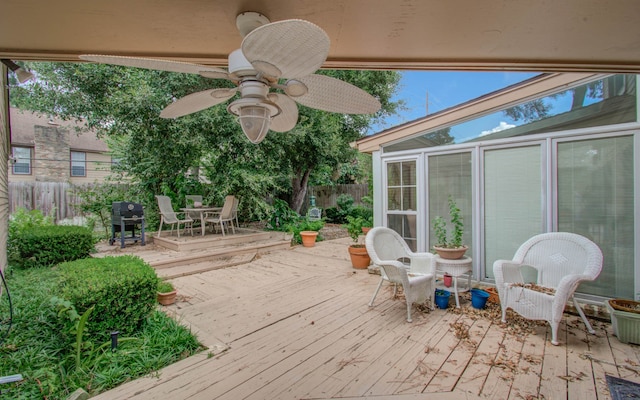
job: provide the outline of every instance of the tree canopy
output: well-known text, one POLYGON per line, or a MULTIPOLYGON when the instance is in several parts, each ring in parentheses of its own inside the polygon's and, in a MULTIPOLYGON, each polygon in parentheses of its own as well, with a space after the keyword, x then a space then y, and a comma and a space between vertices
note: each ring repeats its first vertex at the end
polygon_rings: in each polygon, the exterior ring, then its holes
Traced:
POLYGON ((346 166, 357 162, 356 151, 348 145, 363 135, 371 123, 396 112, 401 103, 393 101, 401 75, 392 71, 377 71, 323 70, 318 72, 352 83, 376 97, 383 106, 376 115, 348 115, 324 112, 299 105, 299 122, 293 130, 283 133, 270 132, 261 144, 255 145, 246 140, 233 115, 227 112, 225 105, 218 105, 197 113, 171 120, 159 118, 160 111, 174 100, 197 91, 218 87, 230 87, 234 84, 228 81, 207 79, 196 75, 85 63, 29 63, 28 68, 37 74, 37 82, 12 88, 10 101, 13 106, 82 121, 107 140, 122 170, 147 193, 149 203, 153 202, 153 194, 166 194, 179 197, 199 189, 213 202, 221 202, 225 195, 232 193, 241 198, 241 206, 247 217, 263 218, 268 208, 265 198, 286 197, 293 209, 300 210, 308 184, 318 181, 326 183, 328 173, 333 177, 346 166), (211 183, 203 186, 194 171, 206 177, 211 183))

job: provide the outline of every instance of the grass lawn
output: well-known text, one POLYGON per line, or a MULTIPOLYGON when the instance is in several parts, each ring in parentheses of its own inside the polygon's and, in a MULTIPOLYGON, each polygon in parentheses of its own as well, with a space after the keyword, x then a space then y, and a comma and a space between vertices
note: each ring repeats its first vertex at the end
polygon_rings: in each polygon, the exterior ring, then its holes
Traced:
POLYGON ((9 303, 5 290, 0 297, 0 341, 0 376, 20 374, 25 378, 19 382, 0 385, 0 398, 23 399, 64 399, 78 388, 82 388, 93 395, 114 387, 122 383, 151 373, 163 367, 194 354, 202 349, 195 336, 187 329, 160 311, 155 311, 147 318, 140 331, 128 338, 120 337, 116 351, 111 351, 111 343, 93 343, 83 342, 77 353, 76 332, 69 329, 69 322, 65 313, 59 313, 53 301, 56 269, 38 268, 26 270, 12 269, 6 271, 6 279, 10 292, 13 309, 12 325, 9 335, 5 337, 9 323, 9 303))

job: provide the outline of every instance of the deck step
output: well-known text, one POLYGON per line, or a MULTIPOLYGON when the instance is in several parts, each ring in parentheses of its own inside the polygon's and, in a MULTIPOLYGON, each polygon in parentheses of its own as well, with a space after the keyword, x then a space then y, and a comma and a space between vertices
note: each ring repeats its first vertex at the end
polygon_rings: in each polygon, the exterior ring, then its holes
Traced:
POLYGON ((159 277, 163 279, 172 279, 205 272, 217 269, 226 268, 251 262, 257 256, 257 252, 255 252, 241 254, 230 256, 221 256, 218 258, 212 260, 175 266, 173 267, 156 269, 156 272, 159 277))
POLYGON ((179 266, 187 264, 192 264, 245 254, 264 254, 276 250, 287 249, 291 247, 290 241, 280 240, 270 240, 266 241, 261 241, 232 245, 222 248, 217 247, 209 250, 205 250, 186 252, 173 252, 170 256, 168 255, 159 260, 147 262, 157 270, 179 266))
POLYGON ((266 231, 257 231, 244 228, 236 229, 236 234, 228 234, 224 236, 220 234, 207 234, 203 236, 197 234, 193 236, 184 234, 179 238, 175 235, 167 235, 163 231, 164 236, 158 237, 154 236, 153 240, 155 245, 169 250, 183 252, 187 252, 210 249, 214 247, 221 248, 249 242, 257 242, 273 240, 283 240, 284 236, 284 232, 266 231))

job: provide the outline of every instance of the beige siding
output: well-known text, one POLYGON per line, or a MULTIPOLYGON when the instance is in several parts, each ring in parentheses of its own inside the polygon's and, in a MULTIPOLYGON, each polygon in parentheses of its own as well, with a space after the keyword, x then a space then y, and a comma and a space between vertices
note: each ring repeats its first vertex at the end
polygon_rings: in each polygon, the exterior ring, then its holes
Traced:
MULTIPOLYGON (((70 177, 70 182, 74 184, 101 182, 110 174, 111 166, 111 157, 109 154, 97 153, 86 153, 86 177, 70 177)), ((70 168, 70 164, 68 164, 68 168, 70 168)), ((70 176, 70 169, 69 174, 70 176)))

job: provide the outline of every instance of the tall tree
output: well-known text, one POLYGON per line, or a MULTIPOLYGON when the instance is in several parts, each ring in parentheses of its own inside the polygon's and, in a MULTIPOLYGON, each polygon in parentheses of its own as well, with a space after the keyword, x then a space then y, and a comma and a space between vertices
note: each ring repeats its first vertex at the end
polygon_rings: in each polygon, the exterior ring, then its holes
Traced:
POLYGON ((382 108, 376 115, 349 115, 329 113, 300 106, 300 121, 292 131, 283 133, 270 132, 261 144, 255 145, 246 140, 234 118, 222 105, 173 120, 159 119, 159 112, 174 99, 206 88, 232 86, 229 81, 204 79, 199 76, 104 65, 73 63, 30 63, 29 68, 39 76, 35 83, 12 91, 12 105, 72 119, 83 119, 90 128, 107 137, 118 153, 122 168, 149 193, 150 202, 154 193, 179 192, 184 182, 175 178, 197 169, 208 177, 219 201, 230 192, 242 197, 242 207, 259 219, 267 211, 265 196, 290 196, 292 209, 300 210, 309 183, 316 171, 337 170, 342 164, 354 159, 356 152, 348 144, 361 136, 370 124, 387 115, 395 113, 400 103, 391 100, 400 79, 400 73, 388 71, 324 71, 320 72, 354 84, 381 100, 382 108))

